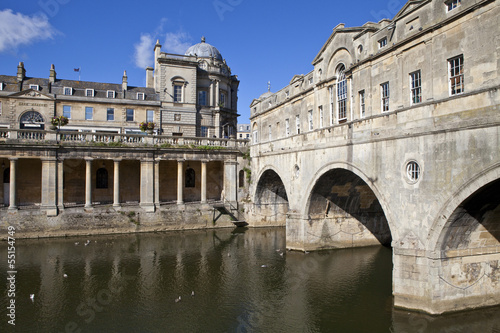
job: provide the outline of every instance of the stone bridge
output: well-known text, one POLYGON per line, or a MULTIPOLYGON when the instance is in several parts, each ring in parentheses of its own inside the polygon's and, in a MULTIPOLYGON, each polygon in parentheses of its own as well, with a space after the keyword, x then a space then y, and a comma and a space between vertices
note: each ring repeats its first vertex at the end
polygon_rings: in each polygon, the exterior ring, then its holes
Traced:
POLYGON ((286 225, 287 245, 289 249, 307 251, 381 244, 393 247, 393 290, 396 306, 437 313, 498 304, 500 300, 500 117, 499 109, 500 94, 495 90, 462 97, 446 103, 431 103, 421 108, 404 110, 353 121, 251 146, 253 184, 251 190, 254 204, 249 222, 253 225, 286 225))

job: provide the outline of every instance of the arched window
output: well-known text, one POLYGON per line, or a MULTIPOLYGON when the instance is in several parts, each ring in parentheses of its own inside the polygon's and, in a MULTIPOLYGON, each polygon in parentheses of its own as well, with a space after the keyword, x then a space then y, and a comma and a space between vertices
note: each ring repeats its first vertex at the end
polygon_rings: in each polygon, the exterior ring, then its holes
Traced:
POLYGON ((342 63, 337 70, 337 114, 339 123, 347 119, 347 82, 345 74, 345 67, 342 63))
POLYGON ((99 168, 96 172, 96 188, 99 189, 107 189, 108 187, 108 173, 106 169, 104 168, 99 168))
POLYGON ((190 168, 187 168, 185 172, 185 186, 186 188, 191 187, 189 188, 195 187, 195 173, 194 169, 190 168))
POLYGON ((239 186, 240 188, 244 187, 244 177, 245 173, 244 170, 240 170, 239 173, 239 186))
POLYGON ((35 129, 44 129, 44 119, 42 115, 39 112, 35 111, 28 111, 23 114, 22 115, 20 119, 20 129, 28 128, 35 129))
POLYGON ((251 143, 256 144, 258 141, 258 130, 257 123, 254 123, 252 130, 252 138, 253 142, 251 143))

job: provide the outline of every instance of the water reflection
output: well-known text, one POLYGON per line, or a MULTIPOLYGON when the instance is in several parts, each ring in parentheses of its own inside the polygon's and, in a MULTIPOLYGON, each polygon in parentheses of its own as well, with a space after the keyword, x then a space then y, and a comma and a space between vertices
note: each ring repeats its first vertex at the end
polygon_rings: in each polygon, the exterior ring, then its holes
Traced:
MULTIPOLYGON (((82 238, 35 240, 19 240, 16 245, 17 257, 16 332, 139 332, 411 332, 463 332, 468 331, 499 332, 499 308, 450 316, 430 317, 393 309, 391 291, 392 258, 390 249, 378 247, 311 253, 285 252, 285 229, 250 229, 243 233, 230 230, 217 230, 92 237, 87 240, 82 238), (28 296, 35 293, 34 303, 28 296)), ((0 264, 0 277, 5 282, 7 267, 4 259, 0 264)), ((2 318, 6 318, 7 298, 1 300, 2 318)), ((0 245, 0 256, 6 259, 7 243, 0 245)), ((0 324, 1 332, 9 328, 5 319, 0 324)))

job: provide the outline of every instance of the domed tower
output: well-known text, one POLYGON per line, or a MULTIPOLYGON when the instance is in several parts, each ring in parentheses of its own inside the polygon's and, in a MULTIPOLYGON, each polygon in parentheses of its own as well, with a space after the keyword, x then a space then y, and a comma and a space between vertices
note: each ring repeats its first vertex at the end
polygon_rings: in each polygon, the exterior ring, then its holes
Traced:
POLYGON ((217 48, 207 43, 203 36, 201 42, 189 47, 184 55, 172 54, 161 52, 161 46, 158 41, 155 47, 155 63, 153 83, 155 88, 160 95, 162 107, 161 127, 164 135, 229 138, 236 135, 237 117, 237 94, 239 82, 236 75, 232 75, 231 70, 217 48))

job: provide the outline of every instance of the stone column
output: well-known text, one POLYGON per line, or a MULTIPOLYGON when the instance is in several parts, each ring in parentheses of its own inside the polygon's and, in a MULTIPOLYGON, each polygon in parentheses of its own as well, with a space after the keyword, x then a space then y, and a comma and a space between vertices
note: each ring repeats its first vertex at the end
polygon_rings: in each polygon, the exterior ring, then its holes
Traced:
POLYGON ((219 106, 220 96, 220 87, 219 80, 216 80, 215 89, 215 106, 217 107, 219 106))
POLYGON ((160 160, 155 160, 154 163, 154 203, 156 208, 159 208, 160 206, 159 193, 160 195, 160 160))
POLYGON ((140 206, 147 212, 155 212, 154 199, 154 164, 153 160, 141 160, 140 177, 140 206))
POLYGON ((91 208, 92 206, 92 161, 94 161, 90 158, 86 158, 85 160, 86 166, 86 173, 85 182, 86 180, 85 187, 85 208, 91 208))
POLYGON ((57 216, 57 159, 42 159, 41 192, 41 209, 46 211, 47 216, 57 216))
POLYGON ((57 206, 59 211, 64 210, 64 160, 58 160, 57 163, 57 206))
POLYGON ((224 160, 224 187, 225 201, 228 201, 236 206, 237 198, 237 160, 224 160))
POLYGON ((214 82, 212 79, 210 83, 209 101, 209 106, 213 107, 214 105, 214 82))
POLYGON ((119 200, 120 194, 120 164, 121 160, 114 160, 114 176, 113 197, 113 207, 120 207, 120 198, 119 200))
POLYGON ((207 165, 208 161, 206 160, 202 160, 201 163, 201 203, 206 203, 207 201, 207 165))
POLYGON ((183 169, 184 160, 178 160, 178 167, 177 186, 177 204, 183 204, 183 196, 184 178, 184 167, 183 169))
POLYGON ((10 159, 10 185, 9 198, 10 202, 9 206, 9 210, 17 210, 17 206, 16 204, 17 200, 16 195, 17 189, 16 178, 16 174, 17 158, 14 158, 10 159))

